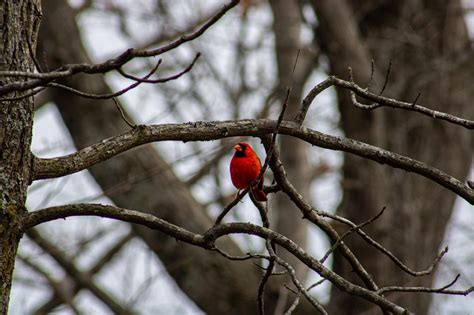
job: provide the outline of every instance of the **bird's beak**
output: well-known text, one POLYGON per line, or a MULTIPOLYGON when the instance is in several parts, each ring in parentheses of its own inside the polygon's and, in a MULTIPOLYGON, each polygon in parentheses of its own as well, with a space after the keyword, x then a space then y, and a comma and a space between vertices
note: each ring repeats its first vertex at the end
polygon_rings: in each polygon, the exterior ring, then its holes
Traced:
POLYGON ((242 147, 238 144, 234 146, 234 148, 235 150, 240 152, 241 150, 242 152, 242 147))

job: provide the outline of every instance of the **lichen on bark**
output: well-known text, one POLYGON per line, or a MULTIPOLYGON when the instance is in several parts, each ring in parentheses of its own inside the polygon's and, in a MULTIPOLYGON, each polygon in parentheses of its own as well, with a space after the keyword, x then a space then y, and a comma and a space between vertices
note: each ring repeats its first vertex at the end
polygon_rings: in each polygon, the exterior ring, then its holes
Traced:
MULTIPOLYGON (((16 253, 21 235, 18 225, 19 214, 25 211, 26 191, 30 181, 32 155, 30 149, 32 133, 33 105, 33 99, 29 97, 14 101, 8 101, 0 102, 0 314, 7 314, 9 298, 16 253)), ((41 13, 40 0, 5 0, 0 5, 0 51, 0 71, 12 70, 19 71, 33 71, 34 64, 30 55, 28 46, 35 47, 41 13)), ((20 79, 13 77, 0 77, 0 86, 20 79)), ((22 95, 13 92, 9 97, 22 95)))

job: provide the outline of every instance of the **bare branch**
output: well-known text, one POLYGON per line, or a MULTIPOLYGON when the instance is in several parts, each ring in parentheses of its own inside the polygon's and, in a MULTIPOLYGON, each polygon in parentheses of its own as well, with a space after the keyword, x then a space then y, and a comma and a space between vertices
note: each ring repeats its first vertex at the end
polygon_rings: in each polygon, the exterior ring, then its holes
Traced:
MULTIPOLYGON (((70 155, 56 158, 35 158, 35 168, 33 180, 58 177, 74 173, 106 160, 118 154, 143 144, 156 141, 200 141, 221 139, 226 137, 249 136, 261 136, 273 133, 277 124, 275 121, 262 119, 263 120, 245 120, 214 122, 198 122, 178 124, 169 124, 146 126, 141 125, 134 129, 117 136, 106 139, 70 155)), ((296 137, 314 145, 328 149, 348 152, 383 164, 387 164, 393 167, 416 173, 434 181, 452 191, 474 205, 474 190, 459 180, 442 171, 417 160, 352 139, 332 136, 289 122, 282 121, 278 133, 296 137)))
POLYGON ((376 109, 374 108, 385 106, 393 108, 403 109, 417 112, 430 117, 447 121, 457 125, 462 126, 468 129, 474 129, 474 121, 462 118, 442 112, 434 110, 412 103, 403 102, 379 95, 373 93, 362 88, 355 83, 347 81, 334 77, 333 76, 335 86, 345 88, 350 90, 357 95, 371 101, 375 102, 374 104, 361 106, 357 106, 364 109, 376 109))
POLYGON ((45 90, 47 88, 45 87, 39 87, 34 89, 29 92, 22 94, 18 96, 12 97, 6 97, 0 98, 0 102, 7 102, 16 101, 33 96, 45 90))
MULTIPOLYGON (((415 276, 421 276, 431 273, 441 259, 448 251, 447 247, 441 252, 438 255, 428 269, 421 271, 415 271, 411 269, 387 249, 374 240, 357 226, 356 224, 342 217, 319 210, 314 209, 310 204, 306 202, 303 198, 288 180, 283 165, 279 159, 274 159, 272 168, 275 178, 284 192, 287 193, 297 206, 303 213, 304 217, 308 219, 315 224, 322 228, 335 244, 342 244, 342 252, 351 263, 354 269, 359 270, 361 277, 368 277, 369 284, 371 278, 346 246, 341 241, 342 236, 338 236, 337 232, 333 230, 331 226, 327 227, 325 221, 319 219, 318 216, 325 217, 338 221, 350 226, 368 243, 386 255, 403 270, 409 274, 415 276), (313 215, 312 212, 314 212, 319 216, 313 215)), ((377 215, 368 221, 374 220, 384 212, 382 211, 377 215)))
MULTIPOLYGON (((301 292, 296 292, 297 295, 295 299, 292 304, 284 314, 285 315, 291 315, 294 310, 295 310, 299 303, 300 299, 301 292)), ((325 279, 324 278, 309 286, 306 290, 308 293, 309 295, 309 291, 315 287, 323 283, 323 282, 327 280, 325 279)), ((290 289, 289 287, 288 289, 290 289)))
POLYGON ((416 103, 421 95, 421 93, 418 93, 411 105, 412 107, 416 105, 416 103))
MULTIPOLYGON (((448 251, 447 245, 436 257, 428 268, 424 270, 418 271, 413 270, 409 267, 390 251, 375 240, 362 230, 354 223, 348 220, 337 215, 330 214, 326 212, 319 210, 313 209, 317 214, 321 216, 330 218, 336 221, 346 224, 352 228, 345 233, 341 238, 345 237, 346 235, 355 231, 370 245, 374 247, 385 255, 397 265, 400 269, 413 276, 416 277, 424 276, 433 272, 434 268, 437 266, 440 261, 448 251)), ((331 248, 321 260, 322 263, 327 258, 326 256, 334 250, 331 248)), ((381 213, 375 216, 378 217, 381 213)), ((370 221, 374 218, 367 220, 370 221)), ((367 221, 363 223, 362 224, 366 223, 367 221)))
MULTIPOLYGON (((273 274, 273 272, 275 265, 275 261, 273 255, 270 255, 267 259, 269 263, 259 285, 257 293, 257 302, 260 315, 264 315, 264 293, 265 287, 268 281, 273 274)), ((268 209, 263 206, 260 202, 258 202, 253 194, 252 190, 250 190, 250 196, 253 203, 258 210, 262 221, 263 226, 266 228, 270 228, 270 223, 267 215, 268 209)), ((270 254, 277 250, 276 249, 274 244, 271 240, 266 240, 265 244, 267 249, 270 254)))
POLYGON ((258 177, 257 182, 261 180, 269 164, 270 159, 271 159, 276 142, 276 138, 278 133, 286 111, 291 93, 294 73, 297 65, 298 59, 300 52, 300 50, 298 50, 293 67, 291 76, 290 80, 290 84, 287 89, 285 98, 278 118, 277 123, 272 135, 271 142, 269 146, 265 160, 258 177))
POLYGON ((391 70, 392 66, 392 62, 390 59, 389 64, 386 74, 383 86, 380 92, 379 91, 379 96, 381 96, 385 90, 388 83, 391 70))
POLYGON ((320 263, 291 240, 273 230, 249 223, 237 223, 221 224, 212 227, 202 235, 194 233, 154 216, 137 211, 120 208, 112 206, 96 204, 77 204, 75 205, 69 205, 53 207, 25 214, 20 217, 21 224, 21 228, 25 230, 42 223, 62 218, 74 216, 98 216, 121 220, 127 222, 136 223, 161 231, 166 234, 186 243, 207 249, 213 249, 217 239, 223 236, 231 234, 245 234, 254 235, 273 242, 284 248, 305 264, 324 278, 329 280, 340 289, 349 294, 361 297, 378 305, 383 309, 393 312, 395 314, 408 314, 408 311, 381 296, 375 292, 352 283, 335 273, 320 263))
POLYGON ((154 84, 163 83, 175 80, 179 78, 183 75, 191 71, 196 62, 201 55, 202 54, 198 52, 192 61, 185 69, 178 73, 174 75, 166 77, 153 80, 153 79, 142 78, 136 77, 127 73, 120 68, 118 71, 124 77, 138 82, 154 84))
POLYGON ((214 226, 215 226, 221 223, 222 220, 232 208, 240 202, 245 195, 249 192, 250 188, 251 187, 247 187, 247 188, 238 193, 236 197, 234 198, 232 202, 227 205, 219 215, 216 220, 214 224, 214 226))
POLYGON ((109 93, 105 94, 96 94, 84 92, 68 86, 61 84, 53 82, 46 85, 46 86, 51 87, 60 88, 68 91, 72 93, 85 98, 96 99, 108 99, 116 97, 122 95, 135 88, 139 85, 144 82, 152 75, 156 72, 162 61, 160 58, 155 66, 151 70, 151 71, 142 78, 133 83, 126 87, 116 92, 109 93))
POLYGON ((330 87, 335 86, 350 90, 352 99, 354 105, 360 108, 369 110, 384 106, 394 108, 403 109, 420 113, 429 117, 446 121, 470 129, 474 129, 474 121, 457 117, 457 116, 434 110, 416 104, 419 95, 413 103, 409 103, 396 100, 373 93, 351 81, 343 80, 335 76, 331 76, 314 87, 307 95, 304 99, 300 110, 295 117, 294 121, 300 124, 302 123, 312 102, 318 94, 330 87), (355 95, 366 99, 375 102, 374 104, 362 104, 353 100, 355 100, 355 95))
POLYGON ((418 292, 433 293, 442 294, 457 295, 461 295, 466 296, 473 292, 474 292, 474 285, 465 290, 449 290, 447 289, 456 283, 460 276, 459 273, 452 282, 440 288, 415 287, 404 287, 396 286, 384 287, 376 291, 381 294, 388 292, 418 292))
POLYGON ((222 16, 239 3, 239 0, 232 0, 221 8, 218 12, 198 29, 192 33, 184 35, 172 42, 157 49, 147 50, 128 49, 120 55, 116 57, 99 64, 86 64, 88 63, 66 65, 54 71, 45 73, 35 73, 16 71, 1 71, 0 76, 19 77, 31 78, 31 80, 25 81, 19 81, 6 84, 0 87, 0 96, 16 91, 19 92, 35 88, 35 87, 44 86, 53 81, 62 78, 70 77, 80 73, 93 74, 104 73, 118 69, 134 58, 139 58, 157 56, 176 48, 185 43, 193 40, 202 35, 208 29, 219 20, 222 16))
MULTIPOLYGON (((314 224, 323 230, 332 242, 337 242, 340 236, 334 228, 319 216, 312 211, 312 206, 304 200, 303 196, 299 193, 289 181, 287 177, 285 169, 280 159, 278 150, 276 150, 270 163, 270 166, 273 172, 275 179, 282 189, 282 191, 286 193, 297 207, 303 214, 303 218, 307 218, 314 224)), ((356 273, 368 288, 374 290, 378 290, 378 287, 370 275, 361 264, 357 258, 347 246, 343 242, 340 245, 340 252, 347 260, 351 265, 356 273)))
POLYGON ((370 90, 373 82, 375 70, 375 63, 374 59, 371 59, 371 71, 369 81, 367 85, 367 90, 370 90))
POLYGON ((216 246, 215 246, 211 249, 214 250, 220 254, 224 257, 230 260, 241 261, 258 258, 261 258, 261 256, 257 256, 254 254, 247 253, 246 255, 242 256, 235 256, 228 253, 221 249, 216 246))
POLYGON ((132 128, 136 128, 137 125, 133 123, 128 119, 127 118, 124 111, 119 103, 115 98, 116 97, 112 97, 112 99, 122 118, 126 123, 128 125, 132 128))
POLYGON ((285 315, 291 315, 298 305, 300 300, 301 293, 298 293, 295 299, 288 309, 284 314, 285 315))
MULTIPOLYGON (((369 244, 381 252, 394 262, 398 266, 404 271, 409 274, 416 277, 423 276, 431 273, 440 261, 448 251, 448 247, 446 247, 439 253, 431 264, 427 269, 420 271, 416 271, 410 268, 390 251, 386 248, 376 241, 366 233, 357 225, 351 221, 337 215, 330 214, 321 210, 313 209, 318 215, 329 218, 347 225, 351 227, 342 237, 341 235, 341 241, 346 235, 355 231, 369 244)), ((381 215, 384 209, 374 217, 361 224, 364 225, 374 220, 381 215)), ((326 255, 333 251, 332 247, 320 262, 323 262, 327 258, 326 255)))
POLYGON ((334 85, 334 77, 330 77, 313 87, 308 93, 305 97, 302 102, 302 106, 300 110, 294 118, 293 121, 294 121, 298 124, 302 124, 306 116, 308 110, 315 98, 322 92, 330 87, 334 85))
MULTIPOLYGON (((267 258, 268 262, 268 265, 264 274, 263 275, 258 288, 257 293, 257 302, 259 313, 259 315, 264 315, 264 293, 265 287, 269 279, 272 275, 275 264, 275 259, 271 256, 267 258)), ((271 248, 271 246, 270 241, 266 241, 267 248, 271 248)))
POLYGON ((384 212, 386 208, 385 205, 380 212, 373 217, 365 221, 358 225, 353 226, 343 234, 342 234, 336 242, 334 242, 332 246, 320 260, 321 263, 324 263, 329 256, 336 250, 339 245, 343 240, 346 237, 352 233, 359 230, 363 227, 369 224, 379 218, 384 212))
POLYGON ((21 228, 24 232, 37 225, 47 222, 59 219, 64 219, 73 216, 100 216, 132 223, 141 224, 153 229, 158 230, 186 243, 197 245, 202 245, 203 241, 201 237, 166 221, 149 214, 131 210, 124 209, 112 206, 96 204, 76 204, 70 205, 46 208, 42 210, 31 212, 25 215, 21 228))
POLYGON ((288 272, 292 280, 292 281, 297 288, 299 293, 300 291, 305 297, 313 306, 320 314, 328 314, 321 304, 312 297, 299 281, 297 278, 296 273, 293 267, 288 263, 273 253, 271 253, 271 257, 281 266, 285 268, 288 272))

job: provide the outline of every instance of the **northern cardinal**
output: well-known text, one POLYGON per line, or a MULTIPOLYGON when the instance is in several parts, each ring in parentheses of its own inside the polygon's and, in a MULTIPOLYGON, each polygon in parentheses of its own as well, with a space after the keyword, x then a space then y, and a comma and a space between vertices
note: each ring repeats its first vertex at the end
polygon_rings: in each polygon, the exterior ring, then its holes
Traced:
POLYGON ((252 192, 253 196, 259 201, 266 201, 267 199, 266 195, 263 190, 263 177, 259 183, 255 183, 261 171, 261 161, 249 144, 244 142, 239 142, 234 148, 235 152, 230 164, 231 181, 238 190, 245 189, 251 184, 253 185, 252 192))

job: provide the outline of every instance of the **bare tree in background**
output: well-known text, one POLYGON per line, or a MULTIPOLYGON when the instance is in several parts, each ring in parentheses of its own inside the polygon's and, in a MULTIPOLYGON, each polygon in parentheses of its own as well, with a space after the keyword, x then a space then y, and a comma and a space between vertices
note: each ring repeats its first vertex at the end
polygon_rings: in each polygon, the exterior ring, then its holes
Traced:
MULTIPOLYGON (((457 114, 466 117, 473 117, 472 102, 474 91, 469 79, 473 75, 472 42, 469 38, 460 1, 413 1, 407 2, 339 1, 330 2, 316 1, 311 2, 320 24, 315 28, 315 36, 322 50, 329 59, 330 72, 341 77, 347 77, 347 67, 352 66, 357 83, 366 84, 370 81, 371 58, 375 61, 374 74, 376 79, 372 88, 377 92, 382 90, 385 75, 390 62, 392 66, 384 94, 410 103, 416 101, 425 104, 434 104, 430 108, 457 114)), ((392 210, 377 223, 367 230, 407 263, 415 268, 426 266, 426 261, 420 257, 433 259, 442 245, 445 229, 452 212, 455 196, 422 178, 368 162, 347 154, 344 165, 343 200, 338 213, 357 222, 376 213, 384 204, 392 210)), ((348 136, 420 160, 444 170, 458 178, 465 178, 469 171, 473 152, 472 131, 448 127, 444 122, 434 121, 430 118, 398 112, 379 110, 365 112, 352 106, 347 93, 339 91, 339 105, 344 132, 348 136)), ((396 267, 385 258, 373 251, 357 238, 348 238, 346 242, 358 252, 363 253, 361 259, 375 279, 384 283, 392 282, 395 278, 399 284, 422 285, 432 285, 433 274, 416 278, 395 276, 396 267)), ((400 294, 392 297, 418 314, 427 314, 432 295, 421 295, 414 299, 408 295, 400 294)), ((332 304, 335 310, 342 304, 357 312, 362 312, 371 307, 332 290, 332 304)), ((349 277, 352 269, 335 255, 334 270, 349 277)))
MULTIPOLYGON (((21 22, 5 32, 0 91, 2 104, 0 141, 2 152, 1 182, 2 196, 0 267, 2 272, 1 313, 6 313, 18 239, 24 232, 64 270, 68 277, 60 283, 27 257, 19 256, 23 263, 47 279, 53 295, 35 311, 42 315, 65 303, 74 313, 80 313, 73 299, 79 290, 87 289, 114 313, 132 313, 136 311, 107 293, 92 278, 134 235, 140 238, 162 261, 181 289, 207 314, 316 312, 323 313, 427 313, 432 294, 414 295, 418 292, 468 295, 473 289, 453 290, 449 287, 432 288, 434 268, 445 252, 438 253, 456 195, 474 204, 473 188, 464 184, 472 156, 472 88, 469 84, 472 71, 472 45, 468 37, 460 3, 438 1, 383 4, 376 2, 270 1, 278 78, 273 85, 256 85, 249 81, 247 59, 252 48, 246 41, 245 30, 251 23, 248 15, 259 2, 245 1, 241 18, 240 38, 235 39, 235 83, 224 76, 222 70, 207 57, 199 64, 235 106, 233 120, 169 125, 135 125, 111 99, 140 85, 158 84, 188 76, 193 87, 201 80, 195 63, 200 54, 182 59, 175 50, 187 43, 193 49, 212 56, 212 49, 195 40, 238 3, 234 0, 211 14, 190 23, 185 36, 165 30, 154 39, 105 62, 93 65, 82 45, 75 19, 77 13, 94 7, 94 1, 84 1, 84 7, 73 9, 64 1, 42 0, 43 17, 36 60, 32 59, 35 43, 39 3, 32 0, 12 5, 2 4, 3 15, 21 22), (266 148, 266 160, 276 183, 266 186, 267 193, 278 193, 269 204, 270 221, 262 204, 255 203, 263 224, 215 222, 191 193, 191 187, 212 173, 217 195, 212 204, 229 211, 244 195, 228 196, 220 189, 219 162, 230 146, 225 137, 260 136, 266 148), (118 240, 87 272, 81 269, 33 226, 65 217, 86 215, 102 216, 134 223, 133 232, 118 240), (26 187, 35 180, 65 176, 84 169, 88 169, 116 207, 93 204, 64 205, 31 212, 24 210, 26 187), (32 96, 46 89, 43 99, 55 102, 80 152, 52 159, 35 158, 29 150, 33 108, 32 96), (347 152, 343 169, 344 198, 336 216, 311 206, 309 187, 318 169, 306 161, 310 145, 347 152), (157 149, 145 144, 156 141, 197 141, 222 139, 220 147, 187 182, 179 178, 157 149), (348 138, 338 138, 316 132, 305 119, 310 106, 318 94, 332 86, 337 88, 343 131, 348 138), (305 249, 307 223, 324 231, 333 247, 322 257, 312 257, 305 249), (330 303, 324 306, 312 296, 304 281, 309 269, 333 284, 330 303), (331 76, 304 95, 303 88, 313 69, 318 67, 318 52, 327 58, 331 76), (265 240, 266 251, 245 254, 227 234, 250 234, 265 240), (240 120, 242 114, 248 118, 247 99, 259 91, 267 101, 257 115, 271 119, 240 120), (132 81, 130 87, 113 94, 101 75, 113 71, 132 81), (132 75, 129 61, 163 55, 163 62, 150 59, 145 70, 132 75), (300 39, 303 26, 314 31, 315 42, 305 42, 300 39), (323 264, 334 253, 334 273, 323 264), (309 8, 313 10, 318 22, 308 21, 309 8), (268 262, 262 270, 252 263, 268 262), (160 71, 165 66, 171 75, 163 76, 160 71), (281 134, 281 143, 274 142, 277 134, 281 134), (65 294, 64 283, 72 283, 65 294), (175 58, 172 67, 165 60, 175 58), (35 60, 37 73, 32 72, 35 60)), ((201 106, 202 118, 209 118, 213 111, 202 91, 160 86, 159 92, 170 97, 186 93, 201 106)), ((157 7, 166 19, 169 5, 158 1, 157 7)), ((180 112, 171 100, 169 104, 179 121, 180 112)), ((189 143, 193 155, 199 154, 199 147, 189 143)), ((107 8, 121 16, 124 12, 113 6, 107 8)))

